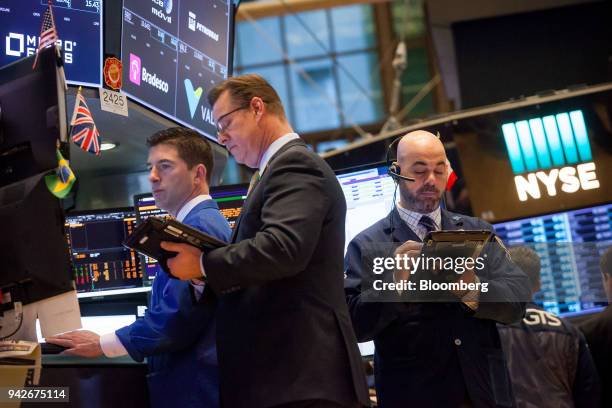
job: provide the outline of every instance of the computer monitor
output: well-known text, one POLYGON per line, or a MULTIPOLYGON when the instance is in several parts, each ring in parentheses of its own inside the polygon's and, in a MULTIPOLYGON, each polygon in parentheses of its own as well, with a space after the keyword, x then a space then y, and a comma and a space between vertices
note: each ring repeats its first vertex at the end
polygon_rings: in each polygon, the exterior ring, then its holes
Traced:
POLYGON ((73 284, 67 246, 64 236, 64 215, 59 200, 49 192, 44 181, 40 179, 31 189, 26 185, 22 186, 25 198, 0 207, 0 223, 2 230, 0 237, 0 288, 4 294, 12 292, 12 301, 20 301, 25 305, 73 290, 73 284))
POLYGON ((216 186, 211 188, 211 195, 217 203, 222 214, 227 220, 232 230, 235 228, 235 224, 241 212, 243 204, 246 199, 248 188, 248 184, 236 184, 234 185, 216 186))
MULTIPOLYGON (((34 57, 24 58, 0 69, 0 188, 41 174, 57 167, 56 146, 58 141, 62 142, 67 141, 65 97, 63 79, 58 63, 58 55, 54 46, 40 52, 38 62, 35 69, 32 68, 34 57)), ((0 192, 0 205, 10 199, 0 192)), ((24 198, 23 194, 15 197, 16 192, 11 196, 16 200, 24 198)))
POLYGON ((578 313, 590 313, 596 311, 607 303, 599 268, 600 257, 606 249, 612 246, 612 204, 603 205, 543 215, 494 224, 495 230, 508 246, 525 245, 532 247, 541 257, 541 291, 536 294, 535 301, 549 311, 563 315, 574 315, 578 313))
POLYGON ((63 235, 63 214, 59 201, 47 189, 42 177, 57 166, 56 147, 57 141, 66 141, 65 98, 63 84, 56 49, 52 47, 41 51, 37 66, 33 69, 33 57, 23 59, 0 69, 0 223, 3 232, 0 236, 0 287, 3 292, 12 291, 14 301, 30 303, 72 290, 66 244, 63 235))
POLYGON ((336 171, 336 175, 344 193, 347 205, 345 243, 345 250, 351 240, 359 233, 386 216, 392 210, 394 197, 398 200, 399 196, 395 194, 395 182, 387 173, 387 166, 382 163, 373 164, 336 171))
MULTIPOLYGON (((223 216, 226 218, 232 230, 235 226, 236 221, 240 214, 248 189, 248 184, 237 184, 233 185, 228 185, 211 187, 210 192, 212 198, 216 201, 223 216)), ((134 196, 134 205, 137 223, 138 223, 150 216, 165 217, 170 216, 167 212, 157 207, 153 195, 150 193, 139 194, 134 196)), ((156 260, 141 254, 141 265, 144 285, 151 285, 153 280, 159 269, 159 266, 156 260)))
POLYGON ((132 208, 121 208, 78 212, 69 214, 66 218, 66 238, 69 244, 73 267, 72 269, 79 297, 86 297, 112 291, 116 294, 121 294, 142 291, 142 273, 138 254, 122 245, 127 236, 132 232, 136 222, 135 214, 132 208))
MULTIPOLYGON (((134 195, 134 205, 137 225, 138 224, 150 216, 153 216, 165 218, 170 216, 167 212, 159 208, 155 204, 155 199, 151 193, 146 193, 142 194, 134 195)), ((143 284, 146 286, 151 286, 152 282, 160 268, 156 260, 145 255, 140 254, 141 269, 143 278, 143 284)))

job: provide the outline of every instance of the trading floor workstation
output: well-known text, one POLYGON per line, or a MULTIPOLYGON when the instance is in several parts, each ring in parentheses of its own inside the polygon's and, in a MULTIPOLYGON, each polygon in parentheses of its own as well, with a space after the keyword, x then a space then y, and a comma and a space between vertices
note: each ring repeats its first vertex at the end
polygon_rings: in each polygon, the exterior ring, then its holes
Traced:
MULTIPOLYGON (((178 216, 158 207, 154 193, 147 137, 176 125, 193 130, 210 144, 213 161, 209 194, 236 238, 246 200, 259 181, 246 166, 239 167, 217 135, 224 133, 207 92, 233 76, 237 2, 230 0, 180 1, 142 0, 66 2, 9 0, 0 5, 0 37, 7 39, 0 53, 0 319, 0 371, 11 364, 14 340, 42 346, 18 357, 24 373, 1 375, 0 388, 43 387, 68 390, 70 406, 151 406, 146 362, 137 362, 129 356, 88 358, 65 354, 67 348, 45 342, 45 338, 81 329, 105 336, 144 318, 151 304, 156 276, 170 273, 167 264, 125 245, 128 238, 150 218, 173 221, 178 216)), ((334 150, 319 153, 331 170, 345 200, 344 255, 351 241, 393 213, 402 201, 394 168, 401 136, 425 129, 443 142, 450 174, 459 178, 442 195, 440 208, 482 219, 491 225, 505 252, 521 245, 533 249, 541 261, 540 286, 533 296, 533 305, 579 326, 609 306, 599 261, 612 246, 612 86, 612 81, 560 90, 452 112, 351 140, 334 150)), ((373 407, 377 404, 374 380, 378 358, 375 338, 357 344, 373 407)), ((193 302, 198 303, 202 293, 192 279, 193 302)), ((43 400, 29 399, 23 405, 43 400)))

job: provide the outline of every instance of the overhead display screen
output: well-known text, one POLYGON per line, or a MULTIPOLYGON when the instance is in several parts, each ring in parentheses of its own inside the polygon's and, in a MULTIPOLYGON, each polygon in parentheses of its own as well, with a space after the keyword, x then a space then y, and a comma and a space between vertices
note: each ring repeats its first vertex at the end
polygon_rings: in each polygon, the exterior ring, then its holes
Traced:
MULTIPOLYGON (((102 51, 102 0, 53 0, 51 3, 57 32, 63 49, 63 53, 65 73, 68 83, 72 84, 99 87, 101 83, 102 51)), ((41 30, 43 16, 48 4, 47 0, 1 0, 0 5, 0 67, 25 57, 35 54, 38 47, 39 37, 41 30)))
POLYGON ((230 60, 230 30, 232 18, 231 2, 218 0, 124 0, 122 37, 123 91, 133 99, 186 126, 196 129, 212 139, 216 139, 215 125, 210 107, 206 100, 206 95, 212 87, 227 77, 230 60))

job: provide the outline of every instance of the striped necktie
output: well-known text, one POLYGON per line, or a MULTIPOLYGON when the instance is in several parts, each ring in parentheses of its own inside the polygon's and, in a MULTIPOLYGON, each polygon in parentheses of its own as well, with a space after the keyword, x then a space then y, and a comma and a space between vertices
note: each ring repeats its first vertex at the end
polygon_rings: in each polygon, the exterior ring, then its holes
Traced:
POLYGON ((419 225, 423 227, 426 231, 426 233, 437 230, 437 228, 433 219, 426 215, 423 215, 419 221, 419 225))
POLYGON ((255 188, 258 183, 260 179, 260 173, 258 168, 253 174, 251 178, 247 192, 247 196, 249 195, 251 191, 255 188))

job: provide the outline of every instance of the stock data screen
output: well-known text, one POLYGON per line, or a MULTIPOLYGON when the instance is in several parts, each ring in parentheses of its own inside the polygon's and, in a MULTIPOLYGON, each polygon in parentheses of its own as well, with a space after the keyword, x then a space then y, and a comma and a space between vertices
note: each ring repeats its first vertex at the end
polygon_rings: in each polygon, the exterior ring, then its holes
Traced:
POLYGON ((347 205, 345 241, 345 250, 351 240, 360 232, 386 216, 392 210, 395 185, 393 179, 387 175, 387 167, 379 166, 352 171, 343 172, 336 175, 344 193, 347 205))
POLYGON ((135 100, 185 125, 200 131, 210 138, 215 139, 216 132, 211 110, 206 100, 207 93, 219 82, 227 78, 230 50, 231 1, 211 0, 123 0, 122 54, 124 83, 123 91, 135 100))
MULTIPOLYGON (((102 48, 102 0, 54 0, 51 2, 57 31, 63 51, 64 66, 66 78, 69 83, 90 86, 101 86, 102 48)), ((42 24, 42 18, 47 7, 47 0, 1 0, 0 5, 0 67, 36 53, 42 24)))
POLYGON ((132 233, 136 220, 134 213, 130 211, 110 211, 104 212, 80 213, 66 216, 66 231, 73 264, 74 278, 76 282, 78 292, 89 292, 142 286, 142 277, 137 253, 124 247, 122 243, 132 233))
POLYGON ((525 244, 533 248, 541 258, 541 291, 536 294, 535 300, 548 310, 557 313, 568 313, 588 310, 605 304, 606 298, 601 279, 599 260, 604 251, 612 245, 612 204, 611 204, 500 223, 494 225, 497 234, 510 246, 525 244))
POLYGON ((248 185, 244 184, 234 185, 215 187, 211 188, 211 196, 216 201, 221 213, 226 219, 233 231, 235 227, 236 222, 241 212, 244 201, 245 201, 248 189, 248 185))
MULTIPOLYGON (((240 214, 248 189, 248 185, 244 184, 212 187, 210 192, 211 196, 216 202, 222 215, 226 218, 232 229, 234 228, 236 221, 240 214)), ((169 214, 155 205, 154 197, 149 193, 134 196, 134 201, 137 223, 141 222, 150 216, 162 217, 168 217, 169 214)), ((142 266, 145 286, 151 284, 155 276, 160 269, 156 260, 142 254, 142 266)))
MULTIPOLYGON (((161 217, 162 218, 169 217, 169 214, 155 205, 155 201, 152 195, 150 194, 141 194, 134 196, 134 200, 137 223, 139 223, 151 216, 161 217)), ((161 270, 156 260, 140 253, 141 261, 142 276, 144 277, 143 282, 145 286, 150 286, 157 272, 161 270)))

